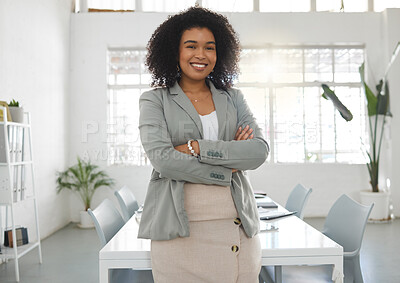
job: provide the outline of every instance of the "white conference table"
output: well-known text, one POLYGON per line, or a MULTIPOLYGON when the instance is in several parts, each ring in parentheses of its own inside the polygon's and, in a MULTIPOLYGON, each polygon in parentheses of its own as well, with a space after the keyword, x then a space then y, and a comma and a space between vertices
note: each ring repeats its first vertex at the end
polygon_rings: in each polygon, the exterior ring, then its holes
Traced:
MULTIPOLYGON (((260 237, 262 252, 262 265, 269 266, 329 264, 333 264, 333 270, 332 279, 336 282, 343 282, 343 248, 314 228, 293 215, 274 220, 264 221, 280 228, 276 231, 260 232, 259 237, 260 237)), ((130 268, 138 270, 145 270, 151 269, 150 244, 150 240, 140 239, 137 238, 138 230, 138 224, 134 215, 121 229, 99 252, 99 267, 100 283, 104 283, 108 282, 108 270, 116 268, 130 268)), ((278 210, 285 210, 280 205, 278 210)))

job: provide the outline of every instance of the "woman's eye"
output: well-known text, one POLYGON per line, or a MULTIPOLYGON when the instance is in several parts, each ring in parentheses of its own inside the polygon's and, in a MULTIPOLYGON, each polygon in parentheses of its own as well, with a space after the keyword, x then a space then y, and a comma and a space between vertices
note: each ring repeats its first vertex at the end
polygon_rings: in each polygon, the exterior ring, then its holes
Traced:
POLYGON ((208 47, 205 49, 210 50, 215 50, 215 48, 213 47, 208 47))
POLYGON ((194 49, 196 47, 194 46, 188 46, 185 48, 189 48, 194 49))

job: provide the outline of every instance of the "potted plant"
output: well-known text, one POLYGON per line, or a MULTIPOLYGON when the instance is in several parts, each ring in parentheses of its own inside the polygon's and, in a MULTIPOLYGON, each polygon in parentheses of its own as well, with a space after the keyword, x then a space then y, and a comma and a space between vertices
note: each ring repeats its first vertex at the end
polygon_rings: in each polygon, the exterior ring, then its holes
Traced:
POLYGON ((57 172, 58 177, 57 180, 57 193, 60 193, 62 190, 67 189, 78 193, 84 205, 85 210, 80 212, 81 221, 79 226, 83 228, 94 227, 90 217, 87 211, 91 206, 91 202, 94 194, 97 189, 103 186, 110 187, 115 184, 115 180, 108 176, 106 172, 99 170, 99 167, 90 163, 90 160, 86 161, 82 160, 78 157, 77 159, 78 163, 70 167, 66 170, 62 172, 57 172))
MULTIPOLYGON (((361 203, 368 205, 375 202, 374 208, 370 215, 370 220, 389 220, 389 199, 390 195, 389 191, 379 188, 379 173, 381 152, 381 148, 385 126, 388 117, 392 117, 390 110, 390 104, 389 89, 387 79, 388 71, 395 60, 400 50, 400 41, 396 47, 383 77, 376 86, 376 95, 365 81, 364 74, 364 63, 360 66, 359 70, 362 84, 367 103, 368 120, 370 139, 370 149, 364 149, 368 162, 366 163, 370 179, 371 190, 361 192, 361 203)), ((331 100, 341 115, 346 121, 350 121, 352 118, 350 111, 341 103, 333 91, 327 85, 321 84, 324 91, 323 97, 331 100)))
POLYGON ((23 117, 24 111, 22 106, 21 108, 19 102, 12 99, 8 104, 11 117, 13 122, 21 123, 25 122, 24 121, 23 117))

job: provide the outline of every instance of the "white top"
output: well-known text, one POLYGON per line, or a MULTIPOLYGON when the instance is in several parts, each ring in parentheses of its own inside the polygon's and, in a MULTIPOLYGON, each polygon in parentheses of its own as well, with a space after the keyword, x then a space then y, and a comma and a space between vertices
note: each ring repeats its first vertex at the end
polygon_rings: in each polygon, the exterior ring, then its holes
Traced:
POLYGON ((209 114, 205 115, 199 115, 202 123, 203 129, 203 139, 207 140, 211 140, 215 141, 218 140, 218 121, 216 111, 214 111, 209 114))

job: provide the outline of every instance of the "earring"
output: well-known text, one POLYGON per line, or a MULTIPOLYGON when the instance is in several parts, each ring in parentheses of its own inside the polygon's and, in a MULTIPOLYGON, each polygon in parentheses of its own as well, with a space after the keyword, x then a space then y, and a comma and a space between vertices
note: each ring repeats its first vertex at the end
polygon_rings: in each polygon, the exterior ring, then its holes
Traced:
POLYGON ((177 66, 177 72, 179 73, 180 72, 180 68, 178 64, 177 66))

